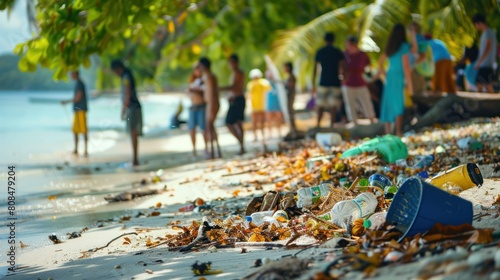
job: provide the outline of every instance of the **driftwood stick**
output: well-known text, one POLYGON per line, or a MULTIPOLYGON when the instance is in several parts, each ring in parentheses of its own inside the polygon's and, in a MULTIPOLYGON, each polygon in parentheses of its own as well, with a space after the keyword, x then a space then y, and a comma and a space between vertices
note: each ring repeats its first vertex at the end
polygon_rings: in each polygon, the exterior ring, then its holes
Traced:
POLYGON ((129 235, 137 235, 139 234, 135 232, 131 232, 129 233, 125 233, 115 238, 114 238, 110 241, 104 246, 93 249, 92 251, 95 252, 104 248, 108 247, 111 243, 124 236, 129 235))

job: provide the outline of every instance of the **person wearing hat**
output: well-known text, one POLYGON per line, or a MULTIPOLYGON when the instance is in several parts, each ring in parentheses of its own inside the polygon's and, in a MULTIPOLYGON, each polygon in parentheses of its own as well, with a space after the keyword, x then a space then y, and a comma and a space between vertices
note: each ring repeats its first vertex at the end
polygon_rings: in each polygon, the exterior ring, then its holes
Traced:
POLYGON ((271 85, 267 80, 263 78, 263 73, 258 69, 252 69, 249 74, 250 80, 247 85, 247 93, 249 97, 251 105, 252 111, 251 116, 252 124, 252 128, 254 135, 254 142, 258 142, 257 130, 261 130, 262 141, 265 142, 265 137, 264 133, 265 125, 265 121, 266 93, 272 89, 271 85))

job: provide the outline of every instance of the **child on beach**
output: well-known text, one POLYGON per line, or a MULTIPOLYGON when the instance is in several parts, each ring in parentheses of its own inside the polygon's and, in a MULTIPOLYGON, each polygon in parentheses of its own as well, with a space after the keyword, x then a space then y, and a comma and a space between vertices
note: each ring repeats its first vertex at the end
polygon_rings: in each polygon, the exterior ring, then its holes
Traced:
POLYGON ((61 101, 62 104, 73 103, 74 117, 73 128, 72 128, 74 135, 74 142, 75 146, 73 153, 78 156, 78 135, 83 133, 84 139, 84 156, 87 157, 88 155, 88 149, 87 151, 88 143, 87 122, 86 118, 87 106, 87 100, 85 86, 80 78, 78 71, 71 71, 71 78, 76 81, 74 92, 74 99, 70 100, 61 101))
POLYGON ((258 141, 257 129, 261 131, 262 138, 262 142, 265 143, 265 135, 264 131, 265 127, 265 100, 267 92, 272 89, 270 84, 267 80, 263 79, 263 73, 258 69, 253 69, 250 71, 249 78, 252 80, 248 82, 247 87, 247 94, 251 102, 252 108, 251 118, 252 120, 252 128, 254 135, 254 142, 258 141))
POLYGON ((281 127, 283 120, 283 116, 280 105, 279 100, 277 87, 273 77, 271 71, 267 70, 266 73, 266 77, 269 82, 271 86, 271 90, 268 91, 266 97, 266 119, 269 126, 269 131, 272 136, 272 131, 273 125, 277 130, 278 137, 281 137, 281 127))
POLYGON ((215 159, 214 146, 214 140, 218 150, 218 157, 222 159, 222 154, 219 146, 217 134, 215 129, 214 124, 220 105, 219 101, 218 84, 216 76, 212 73, 210 68, 211 64, 210 60, 204 57, 199 60, 198 66, 200 70, 203 75, 204 85, 204 98, 206 102, 206 137, 208 142, 210 142, 210 146, 209 159, 215 159))
MULTIPOLYGON (((385 132, 388 134, 392 132, 391 125, 395 122, 395 134, 399 136, 403 135, 403 118, 405 106, 404 101, 404 95, 405 79, 410 94, 413 94, 411 70, 409 59, 410 47, 406 40, 406 33, 405 28, 401 23, 394 26, 390 35, 384 52, 379 61, 379 68, 378 75, 385 74, 384 67, 385 60, 389 59, 389 68, 386 74, 386 82, 384 87, 382 96, 380 121, 385 122, 385 132)), ((412 32, 412 41, 416 42, 414 32, 412 32)), ((416 48, 416 43, 413 44, 413 48, 416 48)))
POLYGON ((196 127, 198 126, 202 132, 205 144, 205 154, 208 158, 208 150, 206 130, 206 105, 204 96, 202 75, 201 70, 197 67, 195 67, 190 78, 190 83, 188 91, 188 94, 191 101, 192 105, 189 110, 188 127, 190 134, 192 144, 193 148, 193 156, 197 157, 196 148, 196 127))

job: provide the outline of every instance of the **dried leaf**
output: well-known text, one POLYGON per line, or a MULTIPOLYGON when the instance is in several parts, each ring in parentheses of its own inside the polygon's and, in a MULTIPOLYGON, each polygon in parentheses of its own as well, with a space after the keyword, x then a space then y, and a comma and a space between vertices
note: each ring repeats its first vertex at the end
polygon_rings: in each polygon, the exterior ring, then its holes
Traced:
POLYGON ((437 223, 427 232, 421 237, 428 242, 435 242, 443 240, 465 240, 469 243, 478 243, 482 244, 489 243, 493 240, 492 234, 494 229, 475 229, 472 225, 468 224, 459 225, 459 226, 444 225, 437 223))
POLYGON ((131 243, 131 241, 129 237, 124 237, 124 238, 127 242, 131 243))
POLYGON ((149 217, 154 216, 158 216, 162 214, 158 211, 155 211, 151 213, 147 216, 149 217))
POLYGON ((352 235, 358 236, 362 236, 365 233, 366 229, 364 226, 364 219, 358 219, 353 222, 352 231, 351 229, 352 235))
POLYGON ((492 204, 492 206, 496 205, 500 206, 500 193, 492 204))
POLYGON ((234 197, 237 197, 241 191, 242 190, 235 190, 232 192, 232 196, 234 197))
POLYGON ((19 242, 21 249, 28 247, 30 245, 25 244, 21 241, 19 242))
POLYGON ((265 242, 265 237, 262 235, 258 233, 253 233, 248 240, 248 242, 265 242))

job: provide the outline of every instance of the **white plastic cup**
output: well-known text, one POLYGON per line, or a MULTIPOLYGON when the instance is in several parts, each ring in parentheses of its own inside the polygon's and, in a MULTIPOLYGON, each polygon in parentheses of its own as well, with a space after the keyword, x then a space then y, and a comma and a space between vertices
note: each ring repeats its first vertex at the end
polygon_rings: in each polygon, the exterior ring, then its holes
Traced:
POLYGON ((341 144, 342 140, 342 138, 340 134, 336 133, 317 133, 316 136, 316 141, 320 147, 325 148, 329 148, 341 144))

